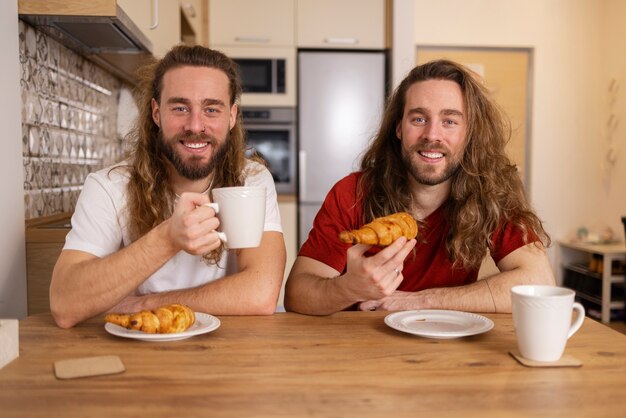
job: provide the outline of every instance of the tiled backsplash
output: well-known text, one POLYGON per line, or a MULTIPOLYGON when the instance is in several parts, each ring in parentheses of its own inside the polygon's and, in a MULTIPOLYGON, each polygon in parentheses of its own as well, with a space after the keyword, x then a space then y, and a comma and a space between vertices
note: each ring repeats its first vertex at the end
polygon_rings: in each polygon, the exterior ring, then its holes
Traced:
POLYGON ((120 81, 96 65, 63 46, 53 39, 21 21, 19 26, 22 108, 22 134, 24 173, 25 218, 29 219, 72 211, 86 177, 89 173, 118 161, 122 156, 122 142, 117 132, 118 99, 122 85, 120 81))

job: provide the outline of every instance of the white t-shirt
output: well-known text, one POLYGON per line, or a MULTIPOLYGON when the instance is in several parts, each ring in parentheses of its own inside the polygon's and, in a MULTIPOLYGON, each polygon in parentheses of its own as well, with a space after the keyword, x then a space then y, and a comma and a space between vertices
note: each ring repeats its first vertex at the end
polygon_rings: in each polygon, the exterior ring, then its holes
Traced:
MULTIPOLYGON (((85 251, 99 257, 105 257, 129 245, 131 241, 128 232, 126 210, 127 201, 126 196, 127 185, 130 178, 128 170, 121 164, 113 171, 110 167, 88 175, 81 193, 71 220, 72 228, 66 238, 64 249, 85 251)), ((236 255, 234 251, 225 251, 219 265, 205 263, 200 257, 181 251, 171 259, 137 288, 138 295, 199 286, 236 272, 236 255)), ((245 171, 253 173, 245 180, 245 186, 260 186, 266 188, 266 205, 264 230, 282 232, 281 222, 274 182, 269 171, 257 163, 248 161, 245 171)))

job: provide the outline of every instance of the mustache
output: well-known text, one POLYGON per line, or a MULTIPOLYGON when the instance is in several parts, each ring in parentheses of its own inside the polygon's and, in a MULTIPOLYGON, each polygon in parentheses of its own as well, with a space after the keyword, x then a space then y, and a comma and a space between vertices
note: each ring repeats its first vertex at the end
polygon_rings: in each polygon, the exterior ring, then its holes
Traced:
POLYGON ((174 135, 173 139, 177 141, 205 142, 206 142, 212 145, 216 145, 217 141, 215 137, 211 135, 205 133, 199 132, 201 133, 184 132, 186 133, 181 133, 174 135))
POLYGON ((449 151, 446 147, 441 144, 437 143, 419 143, 417 144, 411 145, 409 149, 411 152, 428 151, 443 152, 441 153, 447 154, 449 151))
POLYGON ((409 147, 409 151, 417 152, 420 151, 438 151, 446 154, 450 153, 450 149, 444 144, 438 141, 419 141, 409 147))

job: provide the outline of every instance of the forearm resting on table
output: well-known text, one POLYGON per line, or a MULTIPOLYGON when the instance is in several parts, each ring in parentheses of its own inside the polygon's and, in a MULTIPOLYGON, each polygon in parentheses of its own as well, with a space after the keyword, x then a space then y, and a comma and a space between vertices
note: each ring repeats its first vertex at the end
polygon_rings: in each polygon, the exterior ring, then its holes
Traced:
POLYGON ((324 264, 306 257, 298 257, 291 271, 285 287, 285 310, 312 315, 328 315, 345 309, 358 301, 342 284, 342 278, 339 272, 324 264))
POLYGON ((328 315, 345 309, 357 302, 343 291, 338 282, 342 277, 332 277, 326 278, 306 273, 301 273, 290 282, 286 288, 285 307, 287 311, 291 311, 309 315, 328 315))
POLYGON ((281 233, 267 230, 263 235, 260 247, 239 250, 237 256, 238 263, 237 268, 238 272, 197 287, 147 295, 135 298, 135 303, 131 306, 130 311, 149 309, 172 303, 184 303, 195 311, 203 312, 217 315, 270 315, 275 312, 283 278, 286 255, 284 240, 281 233))
MULTIPOLYGON (((511 299, 510 290, 514 285, 530 283, 527 281, 520 281, 514 278, 505 278, 512 272, 505 272, 491 277, 480 280, 470 285, 450 288, 437 288, 429 289, 415 293, 420 300, 419 304, 421 309, 443 309, 458 310, 472 312, 480 312, 511 313, 511 299)), ((533 281, 532 284, 555 284, 552 282, 541 282, 533 281)))
POLYGON ((175 254, 178 250, 169 245, 165 244, 158 227, 129 246, 104 258, 99 258, 86 252, 69 250, 63 250, 53 271, 50 289, 50 305, 52 314, 58 326, 65 328, 69 328, 86 319, 106 311, 136 289, 142 282, 175 254))
POLYGON ((136 303, 126 310, 133 312, 143 310, 152 310, 158 307, 174 303, 183 303, 195 311, 209 313, 215 315, 270 315, 275 312, 280 288, 280 280, 274 280, 264 275, 253 275, 248 271, 242 271, 197 287, 152 294, 131 298, 136 299, 136 303))
POLYGON ((501 260, 497 265, 501 272, 478 281, 470 285, 450 288, 440 288, 424 290, 415 294, 426 304, 421 308, 444 309, 451 309, 478 312, 488 312, 511 313, 511 298, 510 291, 513 286, 523 284, 538 284, 555 285, 555 279, 544 249, 534 244, 529 244, 516 250, 501 260))
MULTIPOLYGON (((406 306, 402 309, 437 309, 456 310, 470 312, 505 313, 511 313, 511 305, 510 288, 522 282, 511 276, 510 272, 504 272, 478 281, 469 285, 445 288, 432 288, 413 293, 412 297, 415 301, 414 306, 406 306)), ((411 294, 402 293, 411 299, 411 294)))

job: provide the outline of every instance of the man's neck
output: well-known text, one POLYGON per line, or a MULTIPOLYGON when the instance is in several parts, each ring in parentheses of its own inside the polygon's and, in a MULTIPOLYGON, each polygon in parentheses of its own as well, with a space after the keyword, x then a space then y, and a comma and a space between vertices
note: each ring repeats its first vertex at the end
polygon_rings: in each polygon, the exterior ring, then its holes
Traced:
POLYGON ((448 198, 450 194, 451 185, 451 181, 449 180, 444 183, 433 186, 419 184, 413 181, 409 181, 409 186, 412 197, 412 215, 418 219, 423 220, 431 214, 443 204, 448 198))
POLYGON ((186 192, 203 193, 207 191, 210 187, 213 179, 213 174, 212 174, 205 178, 198 180, 190 180, 185 178, 181 176, 177 173, 170 173, 170 182, 172 189, 176 195, 180 195, 186 192))

